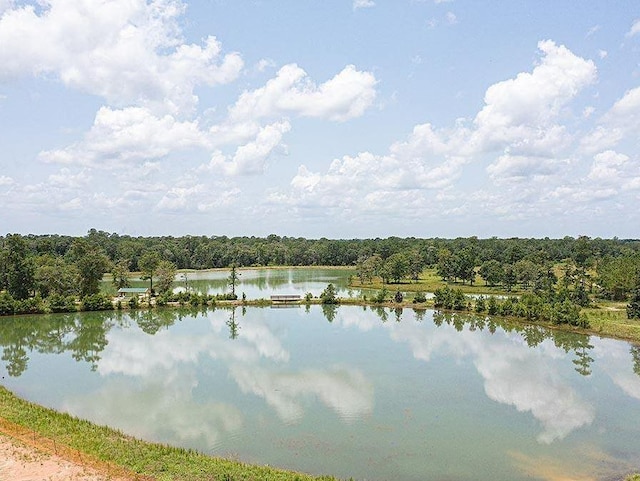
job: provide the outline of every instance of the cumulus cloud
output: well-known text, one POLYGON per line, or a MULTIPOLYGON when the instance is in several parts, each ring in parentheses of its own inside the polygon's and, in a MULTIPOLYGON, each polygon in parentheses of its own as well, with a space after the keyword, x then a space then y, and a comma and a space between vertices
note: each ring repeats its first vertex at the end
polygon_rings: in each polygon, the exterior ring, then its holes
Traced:
POLYGON ((548 40, 537 44, 542 57, 531 72, 524 72, 511 79, 496 83, 486 90, 484 106, 472 120, 460 120, 451 128, 436 129, 431 123, 416 125, 406 140, 394 142, 385 155, 366 152, 333 160, 326 173, 312 171, 303 165, 291 182, 291 194, 276 193, 271 199, 285 202, 302 207, 309 206, 338 207, 346 212, 368 212, 378 208, 408 212, 431 206, 462 177, 466 166, 482 161, 488 156, 497 154, 496 160, 488 165, 487 173, 496 183, 548 179, 563 172, 571 162, 566 152, 574 140, 573 135, 558 121, 570 103, 582 90, 596 80, 596 68, 593 62, 577 56, 565 47, 548 40))
MULTIPOLYGON (((515 78, 497 83, 488 88, 485 95, 485 105, 474 120, 476 130, 471 138, 478 148, 490 150, 506 145, 527 147, 534 150, 548 150, 547 139, 550 134, 556 139, 564 129, 554 123, 562 109, 586 86, 594 82, 596 78, 596 67, 592 61, 579 58, 565 47, 548 40, 539 43, 538 48, 543 54, 540 64, 535 67, 531 73, 520 73, 515 78)), ((557 144, 558 139, 551 144, 557 144)))
POLYGON ((234 52, 223 56, 220 43, 213 37, 207 37, 201 45, 183 43, 177 20, 184 12, 185 6, 180 0, 97 0, 50 0, 8 8, 0 18, 0 77, 13 77, 27 75, 53 75, 66 85, 102 97, 112 104, 122 106, 133 104, 143 105, 175 114, 193 109, 197 102, 194 90, 199 85, 211 86, 236 80, 243 66, 242 58, 234 52))
POLYGON ((302 116, 324 118, 337 121, 343 121, 360 116, 370 107, 376 96, 376 80, 372 73, 359 71, 352 65, 347 66, 333 78, 318 86, 313 83, 303 69, 293 63, 280 68, 275 78, 269 80, 265 86, 255 90, 244 92, 229 110, 229 120, 234 123, 266 117, 294 114, 302 116))
POLYGON ((589 154, 593 154, 614 148, 627 138, 635 138, 636 133, 640 127, 640 86, 628 91, 619 99, 614 104, 602 117, 597 125, 586 135, 580 140, 580 146, 582 151, 589 154))
POLYGON ((118 110, 103 106, 96 114, 93 126, 82 141, 71 145, 64 149, 41 152, 40 157, 42 161, 70 164, 98 165, 106 169, 121 167, 119 163, 134 161, 145 162, 151 159, 163 157, 176 150, 193 147, 208 147, 207 139, 200 130, 197 121, 179 121, 169 114, 157 118, 150 110, 142 107, 131 107, 118 110))

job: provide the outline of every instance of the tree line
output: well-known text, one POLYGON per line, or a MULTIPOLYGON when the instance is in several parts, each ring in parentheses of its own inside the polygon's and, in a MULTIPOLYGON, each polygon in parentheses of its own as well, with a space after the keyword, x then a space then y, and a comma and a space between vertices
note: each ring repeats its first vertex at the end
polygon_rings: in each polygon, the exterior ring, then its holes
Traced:
POLYGON ((160 293, 169 291, 177 269, 228 268, 232 266, 313 265, 354 266, 361 281, 365 283, 378 276, 388 283, 417 279, 426 267, 435 268, 444 281, 474 284, 477 274, 489 286, 499 286, 507 291, 516 288, 538 293, 561 289, 576 305, 586 305, 592 295, 613 300, 631 300, 637 294, 640 303, 640 240, 591 238, 584 236, 558 239, 510 238, 506 239, 473 237, 450 239, 435 238, 313 239, 272 235, 265 237, 190 236, 134 237, 91 229, 85 236, 39 235, 8 234, 0 238, 0 314, 39 312, 45 299, 46 311, 67 311, 79 302, 89 310, 107 308, 106 300, 100 294, 100 283, 105 273, 111 273, 115 287, 127 287, 130 271, 141 272, 142 278, 148 279, 152 288, 160 293), (558 276, 555 266, 563 262, 563 272, 558 276))

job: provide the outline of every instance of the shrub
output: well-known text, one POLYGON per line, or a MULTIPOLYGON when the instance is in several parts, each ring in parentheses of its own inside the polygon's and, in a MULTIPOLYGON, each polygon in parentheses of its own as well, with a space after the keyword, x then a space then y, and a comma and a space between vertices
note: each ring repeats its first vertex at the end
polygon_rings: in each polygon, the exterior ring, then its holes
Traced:
POLYGON ((46 312, 45 306, 43 301, 41 297, 38 295, 34 297, 21 300, 14 300, 14 314, 40 314, 46 312))
POLYGON ((380 304, 384 302, 385 302, 388 292, 386 288, 381 289, 383 290, 378 291, 378 293, 372 298, 372 302, 380 304))
POLYGON ((327 285, 327 286, 320 296, 321 303, 326 305, 331 304, 338 304, 339 302, 336 294, 337 294, 336 290, 333 284, 331 283, 327 285))
POLYGON ((475 305, 475 312, 481 313, 486 311, 486 306, 485 297, 481 295, 476 298, 475 305))
POLYGON ((413 303, 423 303, 427 301, 426 295, 423 292, 419 291, 417 292, 416 292, 414 296, 413 303))
POLYGON ((75 298, 72 296, 65 296, 54 294, 48 298, 49 307, 51 311, 55 313, 66 312, 75 312, 77 309, 75 302, 75 298))
POLYGON ((112 310, 113 306, 112 302, 110 298, 102 294, 96 294, 88 295, 82 298, 82 310, 87 311, 91 311, 112 310))
POLYGON ((7 292, 0 292, 0 315, 10 315, 14 314, 14 306, 15 302, 12 296, 7 292))
POLYGON ((137 309, 139 306, 139 301, 138 296, 132 296, 128 301, 128 306, 132 309, 137 309))

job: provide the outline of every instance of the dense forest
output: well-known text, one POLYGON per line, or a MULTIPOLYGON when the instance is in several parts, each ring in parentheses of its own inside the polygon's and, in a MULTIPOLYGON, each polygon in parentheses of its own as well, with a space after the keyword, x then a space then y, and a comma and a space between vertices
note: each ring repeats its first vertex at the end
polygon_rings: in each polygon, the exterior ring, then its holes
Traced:
POLYGON ((135 270, 154 283, 160 292, 169 290, 176 269, 201 269, 240 266, 312 266, 317 265, 352 266, 363 284, 378 276, 388 283, 418 278, 426 267, 435 268, 443 281, 474 284, 478 275, 487 286, 497 286, 507 291, 517 288, 534 293, 562 293, 562 299, 578 306, 586 306, 593 297, 629 302, 632 308, 640 299, 640 240, 605 239, 585 237, 556 239, 514 238, 502 239, 496 238, 480 239, 476 237, 449 239, 434 238, 310 239, 270 235, 266 237, 187 236, 179 237, 131 237, 91 229, 85 236, 39 235, 8 234, 0 239, 0 314, 42 312, 42 299, 48 299, 46 311, 69 311, 79 299, 87 311, 108 307, 107 301, 98 294, 103 274, 112 273, 115 287, 126 286, 129 273, 135 270))

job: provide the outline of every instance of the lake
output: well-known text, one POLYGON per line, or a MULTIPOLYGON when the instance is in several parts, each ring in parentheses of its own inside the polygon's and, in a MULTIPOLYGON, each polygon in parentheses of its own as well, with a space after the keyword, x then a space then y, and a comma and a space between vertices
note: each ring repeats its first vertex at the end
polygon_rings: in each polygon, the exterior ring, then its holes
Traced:
MULTIPOLYGON (((286 268, 247 268, 237 269, 239 282, 236 288, 236 293, 240 299, 244 293, 248 299, 269 299, 270 295, 287 294, 296 294, 302 297, 308 292, 317 298, 329 283, 333 283, 341 297, 360 297, 363 292, 372 292, 367 289, 348 289, 349 277, 356 274, 354 269, 330 267, 297 268, 293 267, 286 268)), ((230 291, 228 280, 231 270, 218 269, 214 270, 190 271, 182 271, 175 276, 174 291, 183 291, 187 289, 203 294, 223 294, 230 291)), ((149 286, 149 281, 133 280, 132 285, 136 287, 149 286)), ((107 282, 103 282, 103 289, 108 292, 116 290, 107 282)))
MULTIPOLYGON (((2 384, 24 398, 143 438, 255 463, 361 480, 498 480, 621 479, 627 472, 640 470, 640 349, 620 341, 583 336, 462 314, 443 314, 429 310, 365 308, 354 306, 327 307, 317 306, 193 310, 159 309, 151 311, 65 314, 1 319, 2 384)), ((288 285, 279 292, 297 293, 288 285)))

